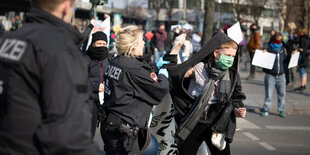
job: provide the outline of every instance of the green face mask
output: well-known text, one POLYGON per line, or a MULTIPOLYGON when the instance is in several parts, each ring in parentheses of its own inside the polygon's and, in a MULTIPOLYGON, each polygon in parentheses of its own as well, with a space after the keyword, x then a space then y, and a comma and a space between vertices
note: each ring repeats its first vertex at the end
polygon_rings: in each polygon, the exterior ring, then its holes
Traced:
POLYGON ((229 68, 233 65, 234 59, 234 57, 228 56, 226 56, 221 54, 220 57, 220 58, 221 59, 217 60, 216 61, 218 65, 219 69, 224 70, 225 70, 229 68))

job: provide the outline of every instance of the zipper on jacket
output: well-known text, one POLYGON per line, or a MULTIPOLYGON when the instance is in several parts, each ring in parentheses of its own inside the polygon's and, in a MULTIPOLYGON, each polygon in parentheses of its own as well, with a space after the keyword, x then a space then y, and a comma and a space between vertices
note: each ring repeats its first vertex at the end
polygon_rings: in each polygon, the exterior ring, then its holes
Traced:
POLYGON ((95 60, 99 63, 100 69, 100 83, 103 83, 103 76, 102 63, 101 61, 95 60))
POLYGON ((278 76, 280 73, 280 54, 279 53, 277 54, 278 60, 278 76))

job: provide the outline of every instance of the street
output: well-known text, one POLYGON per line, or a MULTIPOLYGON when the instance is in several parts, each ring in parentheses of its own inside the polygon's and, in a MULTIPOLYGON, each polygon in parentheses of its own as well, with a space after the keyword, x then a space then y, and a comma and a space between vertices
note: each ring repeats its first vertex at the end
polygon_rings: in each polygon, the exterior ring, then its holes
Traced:
POLYGON ((291 114, 284 118, 279 117, 278 114, 271 114, 265 118, 264 118, 259 115, 261 113, 252 112, 248 112, 245 119, 238 119, 238 125, 239 131, 236 131, 235 137, 233 142, 231 146, 231 151, 233 155, 295 155, 310 155, 310 140, 309 142, 310 134, 310 123, 308 114, 291 114))
MULTIPOLYGON (((286 95, 286 107, 287 114, 285 118, 281 118, 277 110, 277 96, 274 90, 273 103, 271 113, 266 117, 260 117, 260 110, 263 106, 265 94, 264 93, 264 76, 265 74, 258 69, 255 80, 247 81, 248 72, 245 72, 245 68, 241 64, 240 73, 243 91, 246 94, 247 98, 244 102, 248 111, 245 119, 238 119, 237 124, 238 130, 235 135, 234 140, 231 146, 231 151, 233 155, 310 155, 310 120, 309 122, 310 115, 310 103, 309 78, 308 83, 307 90, 303 92, 296 92, 291 88, 287 88, 286 95)), ((296 85, 299 86, 300 82, 298 81, 296 85)))

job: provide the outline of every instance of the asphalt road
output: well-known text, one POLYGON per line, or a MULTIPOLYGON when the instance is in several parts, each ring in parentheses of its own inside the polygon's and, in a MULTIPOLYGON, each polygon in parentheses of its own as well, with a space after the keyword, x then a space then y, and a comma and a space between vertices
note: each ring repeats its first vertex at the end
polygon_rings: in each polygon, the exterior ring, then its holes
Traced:
POLYGON ((240 129, 235 133, 234 141, 231 146, 232 154, 235 155, 310 155, 310 120, 309 122, 310 114, 291 114, 284 118, 279 117, 277 113, 273 113, 266 117, 262 117, 256 112, 248 112, 245 119, 238 119, 237 125, 240 129))

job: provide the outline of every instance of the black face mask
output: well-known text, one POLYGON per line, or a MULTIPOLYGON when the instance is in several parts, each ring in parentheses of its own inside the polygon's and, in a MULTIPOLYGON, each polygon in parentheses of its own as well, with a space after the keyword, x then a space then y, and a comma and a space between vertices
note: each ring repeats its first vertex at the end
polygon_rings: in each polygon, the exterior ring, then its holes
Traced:
POLYGON ((89 52, 90 50, 90 54, 94 57, 93 58, 97 60, 102 60, 108 57, 108 48, 103 46, 101 47, 90 47, 89 52))
POLYGON ((250 27, 252 28, 249 29, 253 32, 257 30, 257 28, 250 27))

